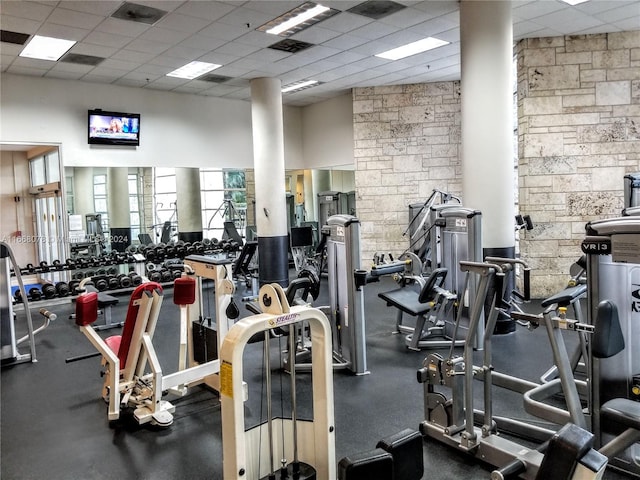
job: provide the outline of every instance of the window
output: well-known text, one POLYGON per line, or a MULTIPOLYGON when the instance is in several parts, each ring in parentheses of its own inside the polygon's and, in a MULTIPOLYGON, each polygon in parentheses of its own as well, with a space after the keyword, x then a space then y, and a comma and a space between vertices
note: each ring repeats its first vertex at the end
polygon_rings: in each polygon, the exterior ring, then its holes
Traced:
POLYGON ((224 236, 224 221, 232 221, 241 236, 244 236, 246 224, 246 186, 244 170, 225 170, 201 169, 202 211, 203 234, 205 238, 215 238, 220 239, 224 236))

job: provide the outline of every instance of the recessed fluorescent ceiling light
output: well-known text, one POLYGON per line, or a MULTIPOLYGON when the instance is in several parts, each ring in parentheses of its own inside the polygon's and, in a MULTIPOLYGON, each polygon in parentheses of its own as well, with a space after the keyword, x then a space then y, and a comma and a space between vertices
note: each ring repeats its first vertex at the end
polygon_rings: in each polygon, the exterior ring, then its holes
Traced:
POLYGON ((37 59, 56 61, 74 45, 76 41, 41 36, 35 35, 22 51, 19 56, 37 59))
POLYGON ((320 82, 316 80, 307 80, 305 81, 297 82, 289 85, 282 88, 281 93, 287 93, 308 88, 315 85, 320 82))
POLYGON ((286 36, 290 36, 340 12, 339 10, 330 8, 313 2, 307 2, 299 6, 272 20, 260 26, 256 30, 276 35, 286 36))
POLYGON ((431 37, 423 39, 376 55, 378 57, 392 60, 396 60, 437 48, 441 46, 451 43, 431 37))
POLYGON ((277 26, 273 27, 266 32, 268 33, 277 35, 308 20, 329 10, 329 8, 319 4, 310 9, 300 13, 286 21, 277 26))
POLYGON ((165 75, 167 76, 188 79, 194 79, 222 66, 220 65, 203 62, 193 61, 165 75))
POLYGON ((568 4, 573 6, 587 1, 589 0, 560 0, 568 4))

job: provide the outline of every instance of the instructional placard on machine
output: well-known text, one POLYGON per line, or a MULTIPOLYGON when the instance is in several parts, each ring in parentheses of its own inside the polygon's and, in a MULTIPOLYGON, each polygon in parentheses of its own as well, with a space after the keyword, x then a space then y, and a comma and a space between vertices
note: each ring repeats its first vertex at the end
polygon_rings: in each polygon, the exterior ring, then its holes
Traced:
POLYGON ((612 259, 614 262, 629 263, 640 263, 640 236, 632 234, 619 234, 611 236, 612 242, 612 259))

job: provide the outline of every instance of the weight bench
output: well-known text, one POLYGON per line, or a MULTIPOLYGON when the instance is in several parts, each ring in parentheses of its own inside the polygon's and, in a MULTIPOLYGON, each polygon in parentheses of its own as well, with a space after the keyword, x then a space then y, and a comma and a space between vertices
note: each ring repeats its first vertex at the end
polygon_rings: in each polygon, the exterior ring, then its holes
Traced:
POLYGON ((447 272, 447 268, 438 268, 433 271, 420 288, 416 288, 421 283, 415 283, 387 292, 378 293, 378 296, 386 302, 388 306, 392 306, 398 309, 396 321, 396 333, 406 333, 406 344, 410 350, 419 350, 423 348, 449 348, 454 341, 455 346, 464 346, 464 339, 453 339, 446 327, 452 323, 445 321, 457 299, 456 295, 442 288, 447 272), (413 327, 402 324, 404 313, 417 318, 413 327), (429 337, 443 336, 444 340, 436 340, 429 337), (425 327, 428 320, 433 326, 425 327))
MULTIPOLYGON (((599 407, 599 424, 597 441, 602 444, 602 426, 605 422, 609 424, 614 423, 624 428, 623 432, 604 445, 600 447, 599 452, 611 459, 628 448, 635 443, 640 441, 640 402, 627 398, 612 398, 599 407)), ((617 308, 613 302, 605 300, 598 305, 594 331, 592 339, 592 352, 595 359, 609 358, 625 350, 625 342, 619 320, 617 308)))

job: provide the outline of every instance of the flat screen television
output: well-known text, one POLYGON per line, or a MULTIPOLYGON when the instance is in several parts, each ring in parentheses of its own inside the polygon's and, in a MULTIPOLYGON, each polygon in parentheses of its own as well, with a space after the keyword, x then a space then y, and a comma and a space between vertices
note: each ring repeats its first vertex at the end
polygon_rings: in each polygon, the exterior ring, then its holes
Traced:
POLYGON ((88 143, 100 145, 117 145, 138 146, 140 139, 140 114, 105 111, 97 109, 88 111, 88 143))

